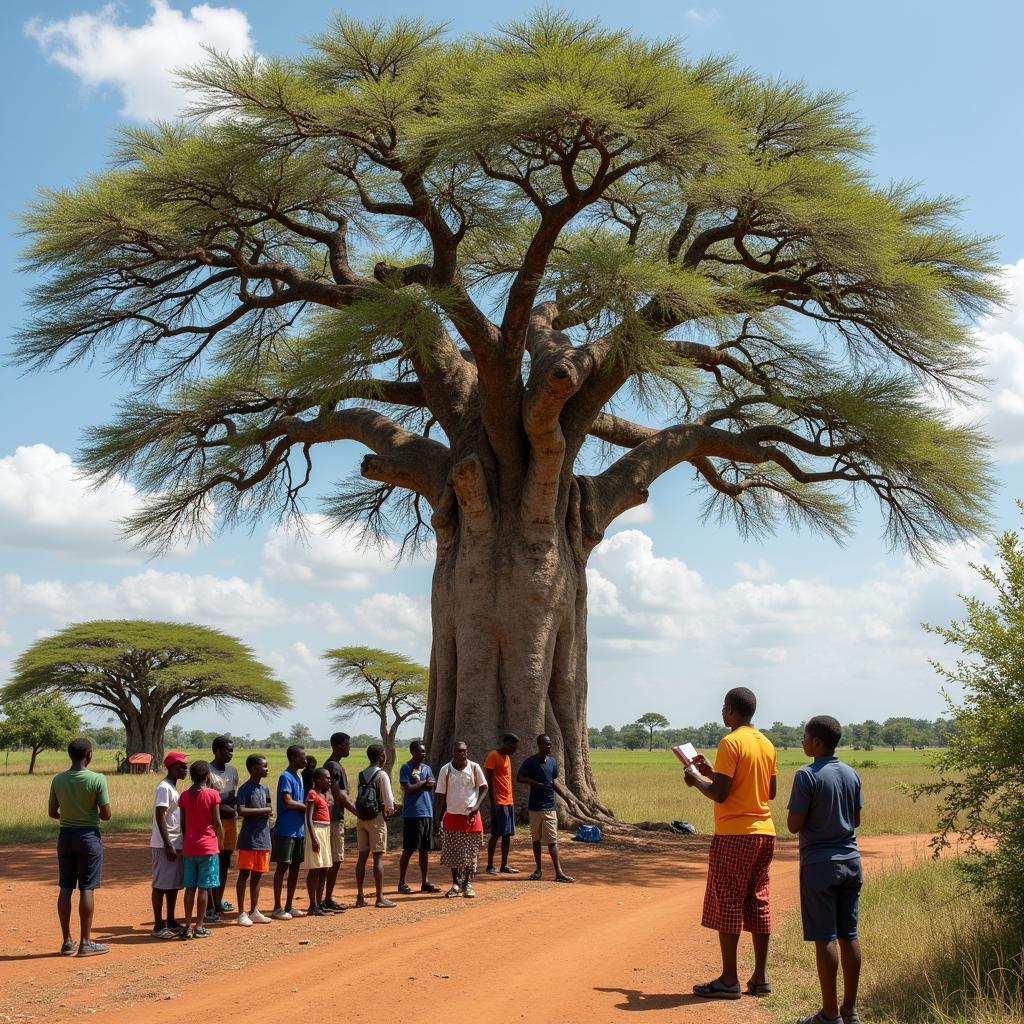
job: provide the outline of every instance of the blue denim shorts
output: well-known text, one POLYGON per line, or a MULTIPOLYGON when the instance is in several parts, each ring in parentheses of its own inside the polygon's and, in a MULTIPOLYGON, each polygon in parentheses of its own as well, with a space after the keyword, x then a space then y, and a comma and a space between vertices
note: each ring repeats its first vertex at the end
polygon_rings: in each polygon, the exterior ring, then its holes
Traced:
POLYGON ((805 940, 827 942, 836 939, 855 939, 858 934, 858 914, 859 896, 862 885, 862 870, 860 857, 851 859, 821 862, 800 866, 801 915, 805 940))
POLYGON ((183 887, 190 888, 213 889, 219 887, 219 853, 199 856, 184 856, 183 861, 183 887))
POLYGON ((95 889, 101 887, 103 858, 102 835, 97 827, 82 827, 62 826, 59 830, 57 843, 58 865, 58 884, 61 889, 95 889))
POLYGON ((490 834, 494 836, 509 836, 514 835, 516 830, 515 821, 515 808, 511 805, 495 805, 491 823, 490 834))

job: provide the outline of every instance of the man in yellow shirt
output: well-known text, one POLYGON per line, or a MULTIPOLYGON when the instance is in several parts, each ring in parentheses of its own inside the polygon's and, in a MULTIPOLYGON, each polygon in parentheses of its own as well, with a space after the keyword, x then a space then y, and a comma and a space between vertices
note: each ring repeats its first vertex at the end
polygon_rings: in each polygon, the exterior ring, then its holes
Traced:
POLYGON ((751 931, 756 963, 745 990, 752 995, 768 995, 772 990, 765 973, 771 924, 769 874, 775 846, 775 830, 769 806, 777 791, 777 756, 772 743, 751 724, 756 708, 756 698, 748 688, 740 687, 729 690, 724 699, 721 719, 731 730, 720 743, 713 768, 703 756, 695 763, 700 775, 687 770, 683 777, 687 785, 697 789, 714 802, 715 833, 710 847, 708 876, 701 925, 719 932, 723 968, 719 979, 693 987, 694 994, 705 998, 740 999, 742 992, 738 977, 737 952, 741 930, 751 931))

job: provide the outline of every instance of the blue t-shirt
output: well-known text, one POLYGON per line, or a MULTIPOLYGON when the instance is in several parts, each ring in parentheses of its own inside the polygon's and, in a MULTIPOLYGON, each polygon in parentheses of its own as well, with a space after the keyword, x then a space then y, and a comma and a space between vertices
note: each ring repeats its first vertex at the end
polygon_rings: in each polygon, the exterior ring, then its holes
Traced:
POLYGON ((539 786, 531 786, 528 801, 528 809, 539 811, 555 810, 555 793, 553 783, 558 776, 558 766, 556 760, 550 756, 543 759, 535 754, 525 759, 519 772, 525 777, 534 779, 543 784, 539 786))
MULTIPOLYGON (((270 850, 271 842, 269 816, 247 816, 239 815, 241 821, 236 848, 240 850, 270 850)), ((269 788, 263 784, 254 784, 251 780, 247 780, 236 791, 237 806, 251 808, 267 808, 271 806, 269 788)))
MULTIPOLYGON (((405 794, 403 801, 403 818, 433 818, 433 790, 426 788, 412 794, 405 794)), ((434 777, 428 764, 424 762, 418 767, 418 778, 413 778, 413 764, 411 760, 402 765, 399 778, 401 783, 412 784, 418 781, 434 777)))
POLYGON ((833 755, 815 759, 811 764, 800 767, 795 774, 788 810, 807 816, 799 835, 800 863, 808 864, 859 858, 855 829, 856 813, 863 805, 860 779, 856 772, 833 755))
POLYGON ((287 794, 302 805, 304 798, 303 782, 300 776, 286 769, 279 778, 277 789, 277 819, 273 830, 275 835, 281 837, 304 838, 305 810, 294 810, 285 806, 283 795, 287 794))

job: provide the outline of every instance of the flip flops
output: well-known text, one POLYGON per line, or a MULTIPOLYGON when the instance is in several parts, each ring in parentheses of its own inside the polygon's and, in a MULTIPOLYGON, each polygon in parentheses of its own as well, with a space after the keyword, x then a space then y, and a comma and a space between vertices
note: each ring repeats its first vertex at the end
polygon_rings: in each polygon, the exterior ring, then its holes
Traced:
POLYGON ((74 940, 69 938, 62 943, 59 952, 61 956, 67 956, 74 955, 76 948, 76 944, 74 940))
POLYGON ((429 882, 421 885, 420 890, 421 893, 437 894, 441 891, 438 887, 429 882))
POLYGON ((507 865, 500 869, 500 873, 513 874, 517 874, 522 872, 518 869, 507 865))
POLYGON ((574 877, 564 874, 560 874, 555 877, 555 882, 560 883, 569 884, 573 884, 575 881, 574 877))
POLYGON ((543 876, 541 871, 537 870, 528 876, 529 880, 541 880, 543 876))
POLYGON ((797 1024, 842 1024, 843 1017, 829 1018, 825 1016, 821 1010, 811 1015, 798 1018, 797 1024))
POLYGON ((738 982, 734 985, 725 985, 719 977, 710 982, 693 985, 693 992, 696 996, 708 999, 731 1000, 739 1000, 742 995, 741 987, 738 982))
POLYGON ((79 946, 77 956, 81 957, 101 955, 109 952, 109 947, 94 941, 87 943, 81 943, 79 946))
POLYGON ((759 997, 771 995, 773 991, 771 983, 755 983, 749 980, 745 989, 745 994, 752 996, 759 997))

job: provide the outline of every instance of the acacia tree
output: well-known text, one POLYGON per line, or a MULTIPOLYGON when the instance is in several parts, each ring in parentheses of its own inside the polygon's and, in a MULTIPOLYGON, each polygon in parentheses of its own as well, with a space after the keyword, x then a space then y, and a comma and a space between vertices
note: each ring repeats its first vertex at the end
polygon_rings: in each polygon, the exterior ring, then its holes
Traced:
POLYGON ((82 459, 97 481, 128 475, 151 500, 127 525, 141 543, 156 545, 264 514, 296 512, 321 446, 352 440, 368 449, 357 478, 326 500, 329 515, 434 539, 431 678, 425 741, 439 756, 457 735, 482 750, 506 730, 551 734, 574 815, 603 817, 587 752, 586 563, 611 523, 676 466, 707 488, 707 516, 730 516, 755 536, 789 520, 842 536, 859 500, 877 498, 889 539, 918 553, 981 528, 989 482, 984 437, 943 410, 973 389, 976 362, 969 321, 999 297, 989 243, 955 229, 956 202, 925 197, 909 184, 876 185, 859 162, 868 142, 840 95, 759 77, 722 58, 687 59, 672 42, 651 42, 547 11, 484 37, 451 38, 421 21, 364 24, 338 17, 303 57, 272 59, 215 54, 183 77, 200 97, 189 120, 122 132, 112 168, 71 189, 44 193, 26 216, 29 269, 45 273, 17 352, 27 367, 61 366, 105 352, 135 383, 113 423, 90 431, 82 459))
POLYGON ((647 731, 648 735, 649 751, 653 751, 653 739, 655 730, 667 728, 670 724, 668 719, 660 713, 648 712, 639 717, 635 724, 647 731))
POLYGON ((0 692, 0 701, 57 693, 73 698, 77 704, 110 712, 120 720, 126 729, 126 754, 150 753, 158 764, 164 756, 164 731, 178 713, 204 703, 220 707, 236 701, 264 710, 287 708, 291 703, 288 688, 254 657, 249 648, 238 640, 212 628, 197 625, 138 620, 107 621, 99 620, 71 625, 51 636, 38 640, 15 661, 13 678, 0 692))
POLYGON ((372 714, 378 720, 379 734, 386 753, 385 769, 390 772, 396 760, 396 742, 399 728, 407 721, 421 718, 425 715, 428 691, 429 669, 399 654, 369 647, 351 646, 327 651, 323 656, 329 663, 331 674, 349 690, 332 701, 331 708, 345 712, 364 712, 372 714))

